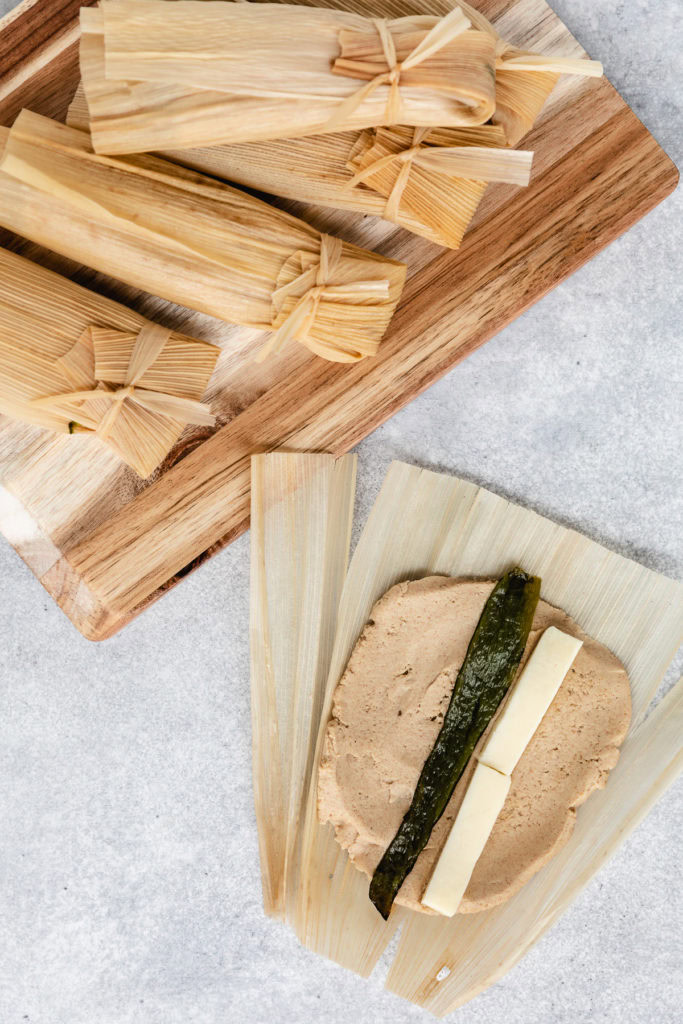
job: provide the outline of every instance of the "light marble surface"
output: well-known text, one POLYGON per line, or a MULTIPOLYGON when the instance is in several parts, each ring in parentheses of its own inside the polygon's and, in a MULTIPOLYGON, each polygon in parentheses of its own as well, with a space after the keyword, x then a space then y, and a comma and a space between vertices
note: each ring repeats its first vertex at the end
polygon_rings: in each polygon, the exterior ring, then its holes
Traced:
MULTIPOLYGON (((79 637, 7 544, 0 545, 4 611, 0 634, 0 1020, 4 1024, 301 1024, 320 1019, 337 1024, 405 1024, 429 1017, 380 988, 386 962, 368 983, 303 950, 289 932, 265 918, 260 908, 256 834, 251 794, 248 680, 248 538, 241 538, 111 641, 94 646, 79 637)), ((401 458, 467 476, 578 529, 653 568, 676 576, 681 573, 681 262, 681 192, 676 193, 640 224, 360 445, 358 520, 363 521, 390 459, 401 458)), ((682 902, 680 882, 683 788, 679 783, 666 796, 548 936, 506 978, 456 1015, 463 1024, 671 1024, 680 1019, 682 902)), ((681 32, 676 1, 595 4, 594 0, 556 0, 557 10, 674 159, 681 164, 681 32)))

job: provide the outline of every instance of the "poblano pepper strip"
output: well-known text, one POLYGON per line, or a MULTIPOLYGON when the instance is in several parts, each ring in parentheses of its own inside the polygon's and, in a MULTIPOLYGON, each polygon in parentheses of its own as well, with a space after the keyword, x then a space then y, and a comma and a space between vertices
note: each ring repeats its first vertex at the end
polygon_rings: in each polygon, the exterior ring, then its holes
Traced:
POLYGON ((541 580, 516 567, 499 580, 487 601, 468 647, 465 658, 455 681, 448 709, 435 744, 424 765, 409 808, 394 838, 385 852, 372 878, 369 891, 370 899, 383 917, 388 918, 397 893, 427 842, 435 825, 443 813, 476 745, 514 679, 527 642, 540 593, 541 580))

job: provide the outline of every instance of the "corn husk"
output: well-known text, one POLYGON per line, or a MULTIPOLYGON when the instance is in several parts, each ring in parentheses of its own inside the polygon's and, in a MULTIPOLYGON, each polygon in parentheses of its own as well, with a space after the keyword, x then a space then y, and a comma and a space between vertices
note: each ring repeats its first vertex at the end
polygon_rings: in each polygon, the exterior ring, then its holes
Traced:
MULTIPOLYGON (((380 128, 362 134, 349 159, 349 167, 353 172, 352 185, 374 189, 387 199, 383 215, 388 220, 398 224, 402 207, 415 211, 418 218, 436 235, 440 234, 452 248, 457 248, 478 204, 486 183, 496 181, 525 187, 529 184, 533 153, 485 146, 466 136, 455 137, 445 129, 410 129, 395 127, 390 129, 380 128)), ((495 126, 489 126, 490 133, 495 132, 495 126)), ((483 135, 484 129, 472 130, 483 135)))
POLYGON ((299 139, 192 150, 171 151, 168 156, 190 167, 202 167, 206 172, 284 197, 391 219, 396 224, 437 244, 451 248, 459 247, 488 183, 487 179, 499 174, 516 179, 520 168, 527 182, 532 156, 504 149, 505 136, 502 130, 494 125, 474 129, 431 129, 425 141, 425 149, 448 148, 455 163, 466 148, 482 154, 487 165, 478 167, 479 179, 469 178, 434 167, 413 164, 396 208, 388 210, 388 201, 403 166, 399 160, 354 183, 354 175, 391 153, 398 154, 411 148, 413 128, 372 129, 359 133, 349 132, 299 139))
POLYGON ((443 1016, 503 975, 559 916, 652 805, 681 768, 682 683, 646 718, 660 681, 680 641, 683 624, 682 586, 611 552, 591 541, 468 482, 395 462, 391 468, 357 546, 342 592, 337 629, 322 705, 321 725, 301 837, 300 890, 295 908, 287 915, 304 945, 368 976, 399 923, 405 924, 387 984, 395 992, 443 1016), (397 910, 385 925, 369 903, 366 878, 354 870, 329 829, 318 824, 316 798, 318 762, 335 687, 374 602, 395 582, 432 573, 459 576, 499 576, 512 564, 520 564, 543 578, 543 598, 566 610, 585 631, 613 650, 626 666, 632 684, 633 714, 631 729, 605 790, 595 794, 579 809, 574 833, 562 851, 507 904, 479 914, 443 919, 397 910))
POLYGON ((8 133, 0 166, 0 223, 35 242, 158 296, 232 322, 275 332, 268 341, 268 351, 294 339, 328 359, 349 362, 375 353, 399 298, 405 277, 404 265, 323 235, 303 222, 245 193, 155 157, 108 158, 93 154, 88 135, 24 110, 8 133))
POLYGON ((0 249, 0 412, 14 419, 62 433, 87 432, 98 442, 106 443, 142 477, 148 477, 168 453, 188 422, 210 425, 214 418, 199 402, 215 366, 220 351, 213 345, 159 328, 132 311, 6 251, 0 249), (155 409, 140 405, 135 394, 122 400, 113 416, 111 395, 125 380, 135 343, 142 331, 162 331, 163 348, 139 380, 139 387, 158 396, 155 409), (97 389, 92 401, 74 398, 74 393, 97 389), (100 428, 105 417, 111 420, 106 433, 100 428))
POLYGON ((592 795, 589 802, 580 809, 571 841, 523 891, 503 906, 479 915, 459 915, 445 923, 444 919, 432 918, 429 927, 421 928, 417 915, 413 915, 403 933, 386 982, 388 989, 424 1007, 439 1017, 446 1016, 505 975, 523 957, 564 912, 683 770, 683 681, 679 682, 654 710, 645 723, 633 731, 622 747, 618 765, 612 770, 607 788, 592 795))
POLYGON ((386 27, 402 67, 399 80, 389 83, 389 59, 374 20, 349 12, 281 4, 241 4, 179 0, 171 5, 162 0, 106 0, 98 11, 82 10, 81 70, 91 115, 94 145, 98 152, 125 153, 301 136, 390 124, 456 127, 484 124, 494 109, 494 41, 488 33, 470 30, 468 20, 457 6, 443 18, 424 15, 390 20, 386 27))
POLYGON ((306 798, 321 711, 320 704, 330 657, 339 599, 347 567, 355 487, 356 456, 337 458, 327 455, 277 454, 252 456, 251 509, 251 698, 255 804, 257 812, 264 904, 267 914, 284 918, 296 900, 298 886, 300 817, 306 798))

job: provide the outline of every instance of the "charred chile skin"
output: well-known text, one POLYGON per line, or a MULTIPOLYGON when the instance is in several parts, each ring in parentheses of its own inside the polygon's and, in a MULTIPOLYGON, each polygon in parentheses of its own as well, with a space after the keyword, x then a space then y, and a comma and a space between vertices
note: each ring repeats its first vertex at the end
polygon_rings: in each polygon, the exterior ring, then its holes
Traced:
POLYGON ((409 808, 394 838, 385 852, 371 880, 369 892, 370 899, 384 919, 388 918, 396 895, 426 844, 435 825, 443 813, 476 745, 510 686, 516 674, 527 642, 540 594, 541 580, 516 567, 499 580, 488 599, 468 647, 465 658, 456 679, 442 727, 422 770, 409 808))

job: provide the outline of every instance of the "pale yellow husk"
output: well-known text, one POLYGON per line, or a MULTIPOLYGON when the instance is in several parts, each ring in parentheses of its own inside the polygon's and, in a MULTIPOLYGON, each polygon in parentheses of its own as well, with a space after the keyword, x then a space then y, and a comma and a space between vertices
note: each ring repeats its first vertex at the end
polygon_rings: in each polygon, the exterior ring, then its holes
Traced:
POLYGON ((485 124, 493 112, 495 44, 488 33, 470 30, 468 18, 457 7, 441 19, 425 15, 390 20, 386 27, 401 71, 390 84, 391 65, 374 20, 346 11, 280 4, 242 4, 183 0, 170 4, 162 0, 104 0, 98 12, 82 11, 81 70, 91 111, 94 145, 99 152, 130 152, 290 137, 394 123, 453 126, 485 124))
MULTIPOLYGON (((482 14, 469 4, 460 1, 459 5, 470 21, 474 28, 491 36, 496 49, 496 108, 492 117, 492 123, 502 127, 508 146, 515 146, 531 128, 558 80, 558 75, 540 71, 524 74, 519 71, 501 68, 499 59, 502 52, 520 54, 526 51, 516 49, 501 37, 494 25, 482 14)), ((449 0, 432 0, 438 4, 449 0)), ((529 26, 519 26, 525 32, 529 26)))
POLYGON ((449 920, 433 918, 425 928, 423 915, 413 915, 403 933, 386 984, 390 990, 424 1007, 439 1017, 446 1016, 505 975, 553 925, 629 834, 634 830, 665 790, 675 781, 683 768, 683 683, 682 679, 653 711, 649 718, 626 739, 606 789, 593 794, 588 804, 580 809, 572 840, 524 890, 506 904, 480 915, 459 915, 449 920))
POLYGON ((643 722, 662 677, 680 641, 683 624, 683 587, 614 553, 583 537, 468 482, 395 462, 389 472, 357 546, 342 592, 337 629, 322 705, 321 724, 301 840, 300 890, 294 912, 287 915, 304 944, 366 976, 371 971, 398 924, 407 921, 387 983, 393 991, 443 1016, 503 975, 556 919, 641 818, 680 769, 683 683, 643 722), (397 910, 385 925, 369 903, 366 878, 353 869, 328 828, 317 824, 316 769, 334 688, 375 600, 397 581, 427 574, 497 577, 514 563, 542 576, 544 598, 567 611, 585 631, 610 648, 623 661, 632 683, 633 721, 618 764, 606 788, 578 810, 576 830, 563 850, 510 902, 491 911, 444 920, 397 910))
POLYGON ((0 223, 35 242, 153 294, 234 323, 277 332, 290 333, 291 319, 304 305, 311 314, 295 333, 296 340, 329 359, 350 362, 375 353, 392 315, 405 280, 405 266, 349 244, 334 241, 294 217, 240 191, 153 156, 116 158, 94 155, 88 135, 25 110, 5 136, 0 168, 0 223), (329 279, 320 280, 326 247, 334 250, 329 279))
POLYGON ((298 896, 300 819, 311 774, 327 668, 330 658, 340 594, 347 567, 355 487, 356 458, 276 453, 252 457, 251 506, 251 611, 250 632, 252 732, 255 802, 257 811, 264 907, 268 914, 284 918, 298 896))
MULTIPOLYGON (((238 5, 195 2, 192 18, 220 23, 228 15, 234 29, 223 43, 238 59, 225 62, 205 44, 214 25, 202 35, 184 20, 184 3, 164 4, 157 0, 114 0, 101 11, 82 10, 81 70, 87 93, 96 148, 103 152, 128 152, 199 147, 400 123, 452 127, 484 123, 490 115, 505 128, 509 145, 515 145, 530 128, 561 73, 596 76, 603 72, 598 62, 552 54, 544 56, 515 47, 500 37, 488 20, 468 4, 442 0, 425 0, 420 4, 398 0, 321 0, 312 8, 270 4, 238 5), (331 95, 345 83, 353 96, 354 80, 329 73, 330 67, 351 48, 350 27, 370 24, 378 15, 404 30, 462 16, 473 26, 421 65, 404 73, 400 108, 390 109, 391 88, 382 84, 347 118, 329 119, 329 107, 340 100, 331 95), (306 23, 343 22, 349 27, 335 40, 319 69, 324 83, 317 82, 318 93, 304 107, 296 88, 312 86, 307 61, 316 54, 317 34, 309 30, 307 47, 292 45, 286 29, 270 40, 277 51, 288 46, 286 70, 277 78, 278 60, 262 61, 263 48, 254 55, 253 30, 274 19, 306 23), (439 84, 444 71, 460 84, 453 92, 435 90, 432 64, 439 84), (142 25, 152 31, 152 21, 163 39, 151 50, 142 25), (429 88, 410 88, 410 75, 428 75, 429 88), (170 46, 172 38, 179 46, 165 61, 161 48, 170 46), (179 24, 166 29, 170 11, 179 24), (495 114, 491 96, 495 66, 495 114), (136 56, 140 35, 146 47, 136 56), (227 82, 236 92, 225 94, 227 82), (105 53, 105 18, 107 25, 107 48, 105 53)), ((387 64, 371 28, 370 67, 365 78, 387 64)), ((216 32, 216 48, 220 48, 220 30, 216 32)), ((399 43, 399 58, 406 55, 399 43)))
POLYGON ((0 251, 0 412, 12 418, 63 433, 89 432, 94 443, 107 443, 139 476, 147 478, 169 452, 188 422, 210 423, 214 419, 204 407, 196 409, 210 379, 220 351, 215 346, 177 333, 163 331, 163 348, 139 381, 141 388, 160 394, 155 410, 143 407, 130 397, 121 402, 105 436, 97 432, 104 416, 110 416, 111 400, 105 396, 124 382, 137 336, 143 331, 162 330, 136 313, 5 250, 0 251), (99 387, 103 396, 91 401, 63 397, 99 387), (194 407, 187 416, 184 407, 188 403, 194 407))

